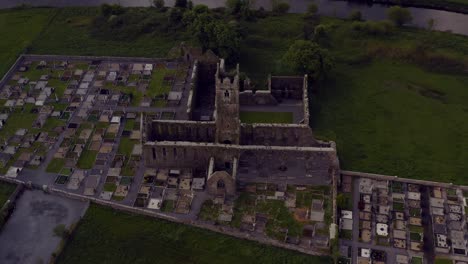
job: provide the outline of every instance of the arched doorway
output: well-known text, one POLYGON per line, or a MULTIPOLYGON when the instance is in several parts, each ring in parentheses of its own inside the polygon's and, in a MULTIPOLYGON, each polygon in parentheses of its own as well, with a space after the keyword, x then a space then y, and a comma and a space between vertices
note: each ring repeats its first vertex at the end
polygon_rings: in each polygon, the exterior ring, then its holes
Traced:
POLYGON ((217 189, 220 190, 224 190, 225 188, 225 184, 223 180, 222 179, 218 181, 217 184, 217 189))

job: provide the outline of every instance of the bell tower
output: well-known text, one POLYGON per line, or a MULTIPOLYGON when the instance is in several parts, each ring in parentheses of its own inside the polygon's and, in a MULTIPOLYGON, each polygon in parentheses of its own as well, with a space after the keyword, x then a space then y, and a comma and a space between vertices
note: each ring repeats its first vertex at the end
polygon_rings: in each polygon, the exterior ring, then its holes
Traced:
POLYGON ((226 73, 225 69, 224 60, 222 59, 217 65, 217 71, 215 76, 216 84, 215 114, 216 126, 216 142, 224 144, 239 144, 240 132, 239 107, 239 65, 237 65, 235 72, 230 75, 226 73))

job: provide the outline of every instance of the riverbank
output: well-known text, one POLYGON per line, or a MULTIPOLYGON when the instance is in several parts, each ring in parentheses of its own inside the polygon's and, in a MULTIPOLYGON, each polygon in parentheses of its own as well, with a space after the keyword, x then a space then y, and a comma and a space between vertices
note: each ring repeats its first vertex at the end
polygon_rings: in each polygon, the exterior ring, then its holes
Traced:
MULTIPOLYGON (((289 12, 294 13, 306 13, 309 4, 313 3, 318 5, 318 15, 342 18, 348 18, 353 10, 357 10, 361 12, 363 20, 381 20, 386 19, 387 10, 389 5, 385 4, 368 4, 365 2, 372 3, 372 0, 353 0, 349 1, 345 0, 288 0, 290 7, 289 12)), ((438 10, 431 8, 425 8, 409 7, 413 17, 412 25, 421 28, 427 28, 429 19, 433 21, 433 30, 446 31, 450 31, 454 33, 468 35, 468 15, 460 13, 438 10)), ((72 7, 76 6, 87 7, 96 7, 103 3, 118 4, 127 7, 147 7, 151 6, 151 1, 145 0, 83 0, 79 1, 67 0, 5 0, 0 2, 0 8, 12 8, 22 4, 33 6, 72 7)), ((225 1, 213 0, 193 0, 193 4, 204 4, 211 8, 225 7, 225 1)), ((255 0, 255 9, 262 7, 268 10, 271 6, 271 0, 255 0)), ((466 3, 467 0, 429 0, 432 2, 440 2, 442 1, 466 3)), ((173 6, 175 0, 165 0, 166 6, 173 6)), ((394 1, 397 5, 399 0, 387 0, 394 1)), ((414 1, 424 1, 422 0, 411 0, 414 1)))
MULTIPOLYGON (((408 56, 423 47, 431 54, 448 56, 457 60, 466 60, 468 52, 468 37, 454 34, 409 28, 396 28, 389 34, 375 35, 353 30, 351 21, 321 17, 321 23, 327 26, 327 37, 323 43, 335 59, 336 67, 330 78, 313 97, 311 122, 317 136, 337 141, 340 158, 344 169, 382 173, 420 179, 447 181, 462 184, 467 184, 459 175, 468 170, 467 157, 468 139, 468 125, 461 120, 468 120, 468 109, 462 105, 468 100, 468 78, 466 74, 428 71, 432 66, 419 65, 408 56)), ((53 17, 52 21, 37 28, 41 33, 24 44, 29 52, 44 54, 91 55, 164 57, 172 46, 183 40, 191 41, 190 36, 181 31, 177 34, 158 31, 138 35, 133 41, 96 38, 89 33, 92 22, 99 12, 97 8, 84 8, 11 10, 13 17, 24 17, 25 23, 35 21, 46 13, 53 17)), ((269 74, 291 74, 281 66, 281 57, 295 40, 304 38, 305 19, 301 14, 288 14, 280 16, 271 16, 252 22, 241 22, 246 34, 240 48, 240 68, 259 84, 264 83, 269 74)), ((13 61, 21 51, 16 45, 10 45, 1 51, 5 54, 6 62, 13 61)), ((8 34, 25 28, 12 26, 2 34, 8 34)), ((159 14, 155 14, 156 18, 165 19, 159 14)), ((10 63, 0 66, 8 68, 10 63)))
MULTIPOLYGON (((464 0, 370 0, 370 2, 378 4, 393 5, 399 5, 405 7, 430 8, 429 9, 441 10, 465 14, 468 14, 468 1, 464 0)), ((355 0, 348 0, 351 1, 355 0)))
MULTIPOLYGON (((468 127, 466 123, 468 111, 464 103, 468 100, 468 78, 465 74, 446 71, 433 72, 439 65, 424 65, 425 61, 416 60, 412 55, 423 49, 431 56, 444 56, 456 62, 467 59, 468 49, 468 37, 454 34, 409 28, 395 28, 388 34, 373 34, 354 30, 352 21, 321 17, 321 23, 327 26, 327 33, 322 45, 329 50, 335 59, 336 67, 330 78, 312 98, 312 124, 317 136, 337 140, 339 153, 344 169, 382 173, 422 179, 446 181, 462 184, 467 183, 459 176, 468 170, 467 158, 468 140, 468 127)), ((37 36, 33 33, 25 34, 32 40, 22 43, 30 53, 49 54, 163 57, 175 43, 194 40, 181 29, 176 32, 165 32, 158 28, 153 32, 143 33, 130 40, 112 40, 94 37, 90 32, 93 20, 99 12, 99 8, 84 8, 10 10, 14 17, 22 17, 27 25, 47 13, 54 18, 48 23, 43 23, 37 36)), ((240 22, 246 35, 240 46, 240 67, 252 80, 262 83, 269 74, 288 74, 287 69, 281 68, 281 57, 295 40, 304 38, 305 20, 302 14, 288 14, 279 16, 271 16, 252 22, 240 22)), ((1 51, 7 59, 2 67, 7 68, 22 50, 15 44, 11 44, 1 51)), ((9 37, 16 29, 20 32, 26 27, 11 24, 1 37, 9 37)), ((155 18, 167 21, 161 14, 154 13, 155 18)))

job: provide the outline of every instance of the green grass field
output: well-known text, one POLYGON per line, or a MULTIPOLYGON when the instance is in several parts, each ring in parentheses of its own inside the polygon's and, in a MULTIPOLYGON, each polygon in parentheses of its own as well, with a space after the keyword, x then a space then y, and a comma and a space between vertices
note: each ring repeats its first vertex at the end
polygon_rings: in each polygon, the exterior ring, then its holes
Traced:
MULTIPOLYGON (((355 36, 348 22, 336 19, 323 18, 323 23, 330 25, 328 48, 335 58, 335 68, 329 81, 319 87, 312 83, 311 122, 316 136, 336 141, 342 168, 347 169, 395 175, 406 177, 467 184, 464 173, 468 167, 466 162, 468 155, 464 150, 468 148, 468 125, 462 120, 467 120, 468 109, 464 103, 468 97, 468 76, 434 73, 398 59, 382 59, 369 63, 360 61, 365 57, 370 47, 410 48, 422 43, 429 43, 431 48, 440 53, 467 59, 468 45, 467 37, 413 29, 404 29, 396 31, 393 35, 381 37, 365 36, 355 36)), ((275 74, 288 74, 287 70, 280 67, 281 58, 293 39, 300 39, 303 25, 299 15, 270 17, 248 25, 252 32, 243 45, 241 62, 242 68, 260 84, 265 80, 269 71, 275 74)))
POLYGON ((303 24, 302 16, 293 14, 289 14, 282 16, 273 16, 253 22, 245 23, 245 25, 248 29, 248 34, 245 39, 241 43, 241 55, 240 60, 241 70, 247 72, 249 77, 259 85, 258 89, 266 88, 266 82, 268 74, 293 74, 282 67, 281 62, 282 55, 286 52, 289 46, 297 39, 301 37, 303 24))
POLYGON ((52 22, 34 43, 30 50, 30 53, 39 54, 57 54, 80 55, 115 56, 120 56, 129 57, 133 56, 148 57, 164 57, 170 49, 182 40, 178 38, 183 36, 183 34, 178 35, 158 34, 145 34, 135 39, 127 41, 107 40, 90 36, 89 29, 93 20, 99 13, 99 8, 95 7, 79 8, 66 8, 58 9, 58 14, 52 22))
POLYGON ((91 169, 93 166, 95 162, 98 152, 93 150, 85 149, 82 153, 78 160, 77 165, 78 168, 81 169, 91 169))
POLYGON ((468 98, 468 76, 445 75, 426 72, 414 66, 386 61, 379 61, 360 68, 340 66, 336 82, 328 85, 318 97, 317 103, 321 109, 312 116, 316 134, 326 138, 336 140, 342 168, 347 169, 371 172, 415 178, 466 184, 465 172, 468 168, 468 154, 466 150, 468 146, 468 109, 465 103, 468 98))
POLYGON ((4 182, 0 182, 0 208, 3 206, 10 196, 14 191, 16 187, 16 185, 4 182))
POLYGON ((31 104, 26 104, 23 111, 19 108, 14 109, 14 112, 11 113, 8 119, 5 124, 0 131, 0 140, 6 139, 12 136, 16 133, 18 129, 24 128, 30 130, 32 129, 32 126, 37 117, 37 114, 29 112, 35 107, 31 104))
POLYGON ((30 9, 26 10, 0 10, 0 76, 3 76, 11 66, 17 58, 19 54, 26 52, 25 50, 43 29, 56 10, 50 9, 30 9))
POLYGON ((331 263, 330 259, 309 256, 290 251, 263 245, 253 242, 242 240, 200 229, 146 217, 119 212, 112 209, 95 205, 91 205, 75 232, 73 236, 58 259, 58 263, 163 263, 167 264, 176 263, 212 263, 219 260, 224 263, 331 263))
POLYGON ((59 173, 64 166, 65 164, 65 159, 59 158, 53 158, 46 168, 46 172, 55 173, 59 173))
POLYGON ((246 111, 242 111, 241 110, 240 115, 241 122, 246 123, 293 123, 293 113, 291 112, 260 112, 246 111))

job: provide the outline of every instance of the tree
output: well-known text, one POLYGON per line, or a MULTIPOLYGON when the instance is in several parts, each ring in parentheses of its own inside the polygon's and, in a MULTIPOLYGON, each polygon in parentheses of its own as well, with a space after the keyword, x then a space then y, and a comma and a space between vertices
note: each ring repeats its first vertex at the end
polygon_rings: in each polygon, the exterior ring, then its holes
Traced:
POLYGON ((252 8, 254 4, 254 0, 227 0, 225 6, 226 4, 226 10, 228 14, 235 15, 248 19, 252 17, 253 16, 252 12, 252 8))
POLYGON ((163 0, 153 0, 153 6, 158 9, 160 10, 164 8, 165 6, 165 1, 163 0))
POLYGON ((240 40, 241 36, 236 24, 225 22, 227 21, 216 19, 212 12, 208 9, 197 5, 190 11, 185 13, 183 21, 188 27, 190 31, 198 41, 203 50, 211 49, 212 50, 221 57, 225 58, 228 61, 232 61, 236 60, 239 54, 240 40))
POLYGON ((115 15, 119 15, 124 13, 125 11, 123 7, 119 5, 115 4, 111 5, 107 4, 102 4, 100 10, 101 8, 101 14, 104 16, 115 15))
POLYGON ((313 42, 304 40, 297 40, 290 46, 288 50, 283 57, 283 63, 292 68, 296 73, 303 74, 307 74, 316 80, 325 79, 333 66, 332 60, 326 49, 322 49, 319 45, 313 42))
POLYGON ((307 12, 308 15, 315 15, 317 13, 318 9, 317 5, 313 3, 312 3, 308 5, 307 12))
POLYGON ((290 8, 290 6, 287 2, 283 2, 278 0, 272 0, 272 12, 278 14, 284 14, 288 12, 290 8))
POLYGON ((55 226, 53 230, 55 236, 63 238, 67 238, 69 234, 69 230, 67 230, 66 226, 64 224, 60 224, 56 226, 55 226))
POLYGON ((427 21, 428 27, 429 30, 433 30, 435 25, 435 19, 432 18, 427 21))
POLYGON ((337 207, 341 209, 346 209, 348 206, 348 198, 343 194, 341 193, 337 195, 336 198, 337 207))
POLYGON ((362 19, 362 15, 360 11, 359 10, 355 10, 353 11, 352 11, 349 18, 353 21, 361 21, 362 19))
POLYGON ((399 6, 392 6, 394 7, 390 7, 387 11, 387 15, 390 20, 397 26, 401 26, 412 21, 412 16, 409 10, 405 8, 403 8, 399 6))
POLYGON ((330 29, 328 26, 320 24, 321 25, 317 25, 314 30, 314 40, 321 45, 324 46, 329 44, 329 33, 330 29))
POLYGON ((187 8, 187 0, 176 0, 175 3, 175 5, 173 6, 180 8, 187 8))
POLYGON ((179 25, 181 22, 183 18, 184 13, 182 12, 184 11, 178 8, 171 8, 169 14, 169 20, 170 24, 175 25, 179 25))

